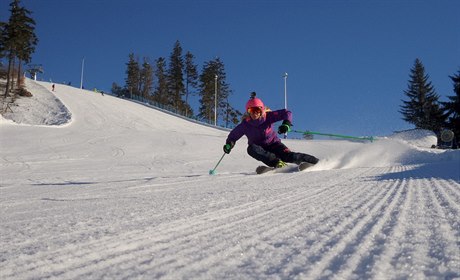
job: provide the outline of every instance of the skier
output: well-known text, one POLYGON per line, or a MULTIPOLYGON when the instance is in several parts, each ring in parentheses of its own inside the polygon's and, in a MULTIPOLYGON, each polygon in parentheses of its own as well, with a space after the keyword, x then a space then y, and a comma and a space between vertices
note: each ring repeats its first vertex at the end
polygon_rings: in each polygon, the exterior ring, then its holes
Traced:
POLYGON ((285 109, 266 112, 265 107, 261 99, 257 98, 254 91, 246 105, 246 115, 241 123, 236 126, 229 134, 223 147, 224 152, 229 154, 237 141, 245 134, 248 139, 248 146, 247 151, 250 156, 272 168, 281 168, 286 166, 286 163, 294 163, 299 165, 305 162, 309 166, 316 164, 319 159, 311 155, 293 152, 282 143, 280 139, 272 128, 273 123, 283 120, 282 124, 278 127, 278 133, 283 134, 289 132, 292 125, 292 113, 285 109))

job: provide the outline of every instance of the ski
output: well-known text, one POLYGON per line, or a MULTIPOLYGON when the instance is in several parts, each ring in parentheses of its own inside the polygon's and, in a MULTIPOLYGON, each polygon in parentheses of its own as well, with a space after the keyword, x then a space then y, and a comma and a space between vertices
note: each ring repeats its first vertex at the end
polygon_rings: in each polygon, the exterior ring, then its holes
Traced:
POLYGON ((275 168, 274 167, 262 166, 258 166, 256 169, 256 173, 259 174, 263 174, 273 170, 275 170, 275 168))
POLYGON ((302 171, 314 165, 314 164, 306 162, 303 162, 299 164, 298 167, 298 171, 302 171))
POLYGON ((302 171, 314 165, 314 164, 309 163, 307 162, 303 162, 296 166, 288 166, 280 168, 276 168, 262 165, 257 167, 256 169, 256 173, 258 174, 262 174, 273 171, 273 172, 280 173, 289 173, 298 171, 302 171))

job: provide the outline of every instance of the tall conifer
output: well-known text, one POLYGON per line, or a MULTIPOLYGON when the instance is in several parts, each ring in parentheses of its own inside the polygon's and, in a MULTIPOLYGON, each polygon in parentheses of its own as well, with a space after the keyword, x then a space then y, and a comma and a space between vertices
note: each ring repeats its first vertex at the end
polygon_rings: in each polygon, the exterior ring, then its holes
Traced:
POLYGON ((147 58, 144 58, 144 62, 143 62, 141 71, 140 72, 140 92, 141 96, 145 99, 147 99, 151 98, 152 91, 153 87, 153 68, 149 63, 147 58))
POLYGON ((189 107, 191 111, 191 108, 189 102, 190 88, 196 89, 196 88, 198 84, 198 75, 197 66, 194 61, 194 55, 190 52, 188 51, 185 56, 185 72, 186 90, 185 101, 187 110, 186 112, 186 116, 193 115, 192 111, 189 112, 188 109, 189 107))
POLYGON ((127 68, 126 72, 127 76, 125 81, 126 83, 126 88, 129 93, 131 98, 135 95, 139 95, 140 83, 140 69, 138 59, 136 59, 134 54, 130 52, 129 56, 129 60, 127 64, 127 68))
POLYGON ((32 53, 35 51, 35 47, 38 42, 38 40, 34 32, 35 28, 35 21, 30 17, 31 12, 25 8, 20 6, 20 0, 13 0, 10 5, 11 9, 11 15, 8 23, 2 23, 0 52, 8 58, 8 68, 7 81, 5 95, 14 87, 14 79, 11 74, 12 74, 14 66, 14 62, 17 57, 18 60, 18 82, 21 75, 21 68, 22 62, 30 62, 32 53))
POLYGON ((181 112, 185 112, 184 102, 182 98, 185 93, 185 89, 183 76, 184 68, 184 61, 182 55, 182 48, 179 41, 176 41, 172 52, 170 56, 170 62, 168 72, 168 85, 169 91, 171 95, 170 100, 171 105, 176 109, 174 110, 181 112))
POLYGON ((443 108, 445 111, 448 118, 447 123, 447 127, 453 131, 456 138, 456 145, 460 144, 460 69, 455 75, 450 77, 453 82, 454 94, 453 96, 447 96, 450 101, 446 102, 442 102, 443 108))
POLYGON ((411 70, 410 78, 407 90, 403 91, 408 98, 408 101, 403 100, 400 112, 403 116, 404 120, 415 125, 416 128, 425 129, 439 133, 443 125, 444 120, 442 111, 440 108, 438 101, 439 97, 436 93, 434 88, 428 80, 429 76, 425 73, 425 69, 422 63, 419 59, 416 59, 414 66, 411 70))
POLYGON ((216 59, 206 62, 199 78, 199 82, 200 90, 199 94, 201 98, 198 117, 210 123, 214 122, 215 110, 217 110, 217 118, 216 122, 218 123, 219 116, 223 116, 227 106, 228 98, 232 92, 226 81, 226 74, 224 64, 218 57, 216 59), (217 108, 215 108, 216 102, 216 75, 217 77, 217 108))
POLYGON ((153 98, 153 100, 162 106, 167 106, 171 105, 168 101, 168 84, 166 70, 166 63, 165 58, 161 57, 156 60, 155 78, 156 80, 156 86, 153 98))

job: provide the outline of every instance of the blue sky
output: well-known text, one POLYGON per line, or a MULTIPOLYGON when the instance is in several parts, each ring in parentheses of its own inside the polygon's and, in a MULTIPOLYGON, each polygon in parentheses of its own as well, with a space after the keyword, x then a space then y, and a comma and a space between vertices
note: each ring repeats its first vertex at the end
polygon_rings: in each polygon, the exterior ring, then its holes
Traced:
MULTIPOLYGON (((124 86, 126 64, 129 53, 152 59, 169 56, 176 40, 180 40, 184 53, 191 50, 201 71, 204 62, 219 56, 224 63, 227 75, 227 82, 233 91, 232 105, 243 110, 250 92, 255 91, 271 109, 284 108, 284 83, 283 74, 287 72, 288 108, 293 112, 295 129, 354 135, 387 135, 396 130, 412 128, 411 124, 402 121, 399 110, 415 58, 420 58, 442 102, 455 93, 449 76, 460 70, 460 0, 351 0, 347 1, 317 0, 243 0, 169 0, 165 1, 131 0, 21 0, 22 4, 33 12, 39 41, 32 63, 42 64, 46 72, 39 79, 57 82, 69 82, 78 87, 80 83, 81 61, 85 57, 84 86, 110 91, 112 81, 124 86)), ((9 1, 3 0, 0 4, 0 21, 9 19, 9 1)), ((196 104, 198 96, 191 98, 196 104)))

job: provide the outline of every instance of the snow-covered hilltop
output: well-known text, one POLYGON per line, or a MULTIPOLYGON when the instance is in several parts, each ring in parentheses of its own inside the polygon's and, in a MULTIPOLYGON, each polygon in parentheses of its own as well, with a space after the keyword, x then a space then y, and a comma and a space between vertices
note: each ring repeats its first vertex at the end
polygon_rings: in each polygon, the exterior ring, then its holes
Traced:
POLYGON ((291 149, 307 152, 321 159, 318 165, 304 172, 255 175, 254 169, 259 163, 247 156, 245 138, 239 141, 231 154, 226 155, 213 176, 207 175, 222 155, 222 147, 228 132, 197 124, 126 100, 60 85, 51 93, 51 83, 27 81, 27 86, 34 99, 21 100, 8 117, 22 125, 0 117, 0 279, 56 278, 61 279, 135 278, 140 279, 398 279, 452 279, 460 276, 460 151, 429 149, 437 140, 428 134, 401 134, 382 137, 373 143, 326 140, 305 141, 285 140, 291 149))

